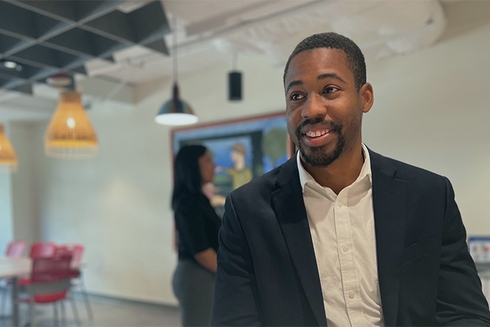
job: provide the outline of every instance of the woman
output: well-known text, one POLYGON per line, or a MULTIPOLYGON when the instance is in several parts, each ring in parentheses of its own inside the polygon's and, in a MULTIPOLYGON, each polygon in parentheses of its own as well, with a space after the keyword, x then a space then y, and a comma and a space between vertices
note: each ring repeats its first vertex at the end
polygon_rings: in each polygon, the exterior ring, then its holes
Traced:
POLYGON ((174 188, 172 198, 172 206, 177 234, 178 264, 173 277, 173 289, 180 305, 183 326, 211 326, 215 274, 217 266, 218 231, 222 223, 210 203, 209 199, 205 196, 202 189, 204 185, 213 181, 215 165, 210 152, 203 145, 189 145, 181 148, 176 157, 174 169, 174 188))

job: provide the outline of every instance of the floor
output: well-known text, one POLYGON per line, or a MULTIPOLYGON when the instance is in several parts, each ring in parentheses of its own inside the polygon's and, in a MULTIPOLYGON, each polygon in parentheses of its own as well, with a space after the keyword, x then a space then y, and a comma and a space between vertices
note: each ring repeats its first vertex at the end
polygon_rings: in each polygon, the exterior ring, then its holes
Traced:
MULTIPOLYGON (((156 327, 160 326, 165 327, 175 327, 180 326, 180 316, 178 308, 169 306, 121 300, 97 296, 90 296, 90 302, 94 318, 90 320, 83 299, 79 294, 74 294, 75 302, 82 327, 156 327)), ((56 326, 53 319, 54 314, 52 305, 37 305, 36 310, 37 327, 41 327, 56 326)), ((67 318, 66 327, 77 327, 71 305, 67 302, 65 305, 67 318)), ((23 322, 27 322, 28 316, 28 305, 21 305, 20 310, 21 318, 23 322)), ((12 327, 12 325, 10 317, 0 316, 0 327, 12 327)), ((9 312, 10 308, 10 300, 5 311, 9 312)), ((4 292, 3 288, 0 292, 4 292)))

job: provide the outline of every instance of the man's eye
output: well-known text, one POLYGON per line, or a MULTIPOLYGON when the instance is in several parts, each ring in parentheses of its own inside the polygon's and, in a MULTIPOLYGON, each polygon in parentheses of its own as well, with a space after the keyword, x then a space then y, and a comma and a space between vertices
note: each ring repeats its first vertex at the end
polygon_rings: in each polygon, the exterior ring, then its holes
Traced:
POLYGON ((299 100, 303 98, 304 97, 300 94, 296 93, 292 93, 290 97, 292 101, 293 100, 299 100))
POLYGON ((325 86, 324 93, 333 93, 339 90, 338 89, 338 88, 330 86, 326 87, 325 86))

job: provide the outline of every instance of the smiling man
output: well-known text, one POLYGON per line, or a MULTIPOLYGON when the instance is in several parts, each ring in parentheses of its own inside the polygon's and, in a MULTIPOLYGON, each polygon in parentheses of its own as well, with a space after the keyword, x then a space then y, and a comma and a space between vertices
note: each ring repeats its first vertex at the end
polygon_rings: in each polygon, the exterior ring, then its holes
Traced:
POLYGON ((306 38, 295 48, 286 65, 284 76, 288 133, 300 151, 284 165, 232 192, 227 199, 222 227, 220 231, 214 310, 214 326, 399 326, 490 326, 490 314, 474 264, 467 250, 465 231, 450 182, 445 177, 378 155, 362 143, 361 129, 362 117, 373 106, 373 88, 366 80, 366 70, 363 54, 354 42, 343 36, 333 33, 322 33, 306 38))

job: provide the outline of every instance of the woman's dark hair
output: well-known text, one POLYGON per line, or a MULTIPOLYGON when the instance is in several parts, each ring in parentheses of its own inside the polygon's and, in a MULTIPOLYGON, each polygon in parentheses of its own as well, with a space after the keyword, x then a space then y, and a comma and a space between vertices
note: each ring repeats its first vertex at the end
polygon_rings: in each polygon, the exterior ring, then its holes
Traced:
POLYGON ((179 151, 176 157, 174 167, 174 185, 172 197, 172 209, 175 209, 181 199, 185 198, 187 196, 202 193, 201 186, 201 176, 198 161, 199 158, 205 154, 207 148, 201 145, 188 145, 182 147, 179 151))

